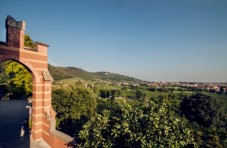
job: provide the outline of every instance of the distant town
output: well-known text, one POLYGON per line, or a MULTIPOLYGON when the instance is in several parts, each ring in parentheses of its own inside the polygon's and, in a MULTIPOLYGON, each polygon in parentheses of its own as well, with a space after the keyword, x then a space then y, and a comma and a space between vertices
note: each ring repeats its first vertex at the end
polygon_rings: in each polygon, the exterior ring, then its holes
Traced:
POLYGON ((181 91, 181 88, 189 88, 194 90, 207 91, 214 93, 219 93, 222 88, 225 94, 227 91, 227 83, 213 82, 175 82, 157 81, 150 82, 148 81, 142 81, 137 83, 123 82, 119 82, 103 81, 103 83, 116 86, 144 86, 158 88, 172 88, 177 87, 180 89, 177 91, 181 91))

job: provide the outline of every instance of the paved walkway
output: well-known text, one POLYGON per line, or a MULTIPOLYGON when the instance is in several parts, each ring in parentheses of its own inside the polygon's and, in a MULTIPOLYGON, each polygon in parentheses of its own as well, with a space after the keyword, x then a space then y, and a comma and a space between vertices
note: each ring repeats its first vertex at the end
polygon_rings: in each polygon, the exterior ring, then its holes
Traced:
POLYGON ((0 148, 29 148, 30 144, 30 137, 29 131, 27 127, 28 111, 28 109, 26 109, 26 105, 28 105, 27 100, 10 100, 6 101, 0 101, 0 148))
POLYGON ((31 148, 52 148, 43 140, 40 140, 36 141, 32 141, 31 146, 31 148))

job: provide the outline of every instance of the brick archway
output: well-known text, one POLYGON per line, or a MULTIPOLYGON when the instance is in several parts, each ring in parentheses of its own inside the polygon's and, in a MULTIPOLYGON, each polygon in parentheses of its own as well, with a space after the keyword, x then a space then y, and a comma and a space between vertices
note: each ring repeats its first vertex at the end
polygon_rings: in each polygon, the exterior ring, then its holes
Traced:
POLYGON ((18 62, 26 67, 31 71, 33 78, 33 93, 32 100, 33 98, 32 113, 32 120, 31 141, 44 140, 49 146, 54 148, 61 147, 65 147, 68 142, 72 140, 72 138, 56 130, 55 129, 55 113, 51 105, 51 94, 52 82, 53 80, 48 70, 48 45, 40 42, 35 42, 35 46, 33 48, 25 47, 24 44, 24 38, 25 22, 23 21, 18 22, 9 15, 6 20, 6 42, 0 42, 0 62, 8 60, 13 60, 18 62))
POLYGON ((19 63, 25 67, 31 72, 33 79, 33 83, 40 83, 40 81, 39 76, 37 72, 29 62, 25 61, 22 59, 18 59, 17 57, 8 55, 2 56, 4 55, 0 55, 0 62, 2 62, 6 61, 11 60, 15 61, 19 63))

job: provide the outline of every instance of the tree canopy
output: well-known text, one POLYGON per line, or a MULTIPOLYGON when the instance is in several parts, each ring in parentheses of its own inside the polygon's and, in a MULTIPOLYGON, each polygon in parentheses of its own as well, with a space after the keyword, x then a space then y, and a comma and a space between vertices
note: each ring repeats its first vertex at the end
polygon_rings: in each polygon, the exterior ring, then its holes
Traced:
POLYGON ((28 47, 34 47, 34 43, 30 36, 31 35, 25 34, 24 37, 24 45, 28 47))
POLYGON ((78 147, 183 147, 189 144, 194 144, 192 145, 197 146, 194 140, 192 131, 186 128, 183 122, 172 114, 169 108, 169 100, 164 99, 161 103, 157 104, 151 101, 146 103, 141 102, 134 106, 130 106, 130 105, 126 103, 120 104, 118 102, 116 109, 111 111, 105 109, 101 114, 97 114, 83 126, 83 130, 80 131, 79 136, 74 140, 78 147))
POLYGON ((75 132, 79 130, 80 130, 82 122, 84 122, 88 120, 94 114, 96 107, 96 101, 95 96, 91 89, 87 88, 86 88, 80 84, 76 84, 78 85, 63 87, 65 88, 57 88, 53 89, 52 93, 53 97, 52 104, 54 108, 57 113, 58 122, 57 125, 60 130, 72 136, 77 133, 75 132), (78 122, 80 122, 79 126, 78 122))
POLYGON ((189 121, 194 121, 201 125, 205 127, 218 126, 226 126, 226 114, 224 108, 224 106, 215 98, 206 95, 201 93, 198 93, 189 97, 185 96, 182 102, 181 103, 180 108, 181 110, 189 121))
POLYGON ((29 70, 19 63, 15 61, 10 60, 2 63, 1 65, 4 65, 4 69, 3 67, 1 82, 6 84, 8 92, 13 93, 13 97, 18 99, 19 98, 17 97, 26 96, 32 93, 32 76, 29 70))

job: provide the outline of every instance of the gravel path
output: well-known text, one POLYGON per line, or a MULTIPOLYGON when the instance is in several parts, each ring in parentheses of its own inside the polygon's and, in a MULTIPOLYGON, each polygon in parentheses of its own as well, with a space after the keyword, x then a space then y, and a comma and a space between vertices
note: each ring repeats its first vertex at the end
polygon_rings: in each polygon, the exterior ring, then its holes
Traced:
POLYGON ((26 109, 26 105, 29 105, 26 100, 9 100, 7 101, 0 101, 0 148, 29 148, 30 144, 29 133, 27 126, 28 113, 28 109, 26 109))

